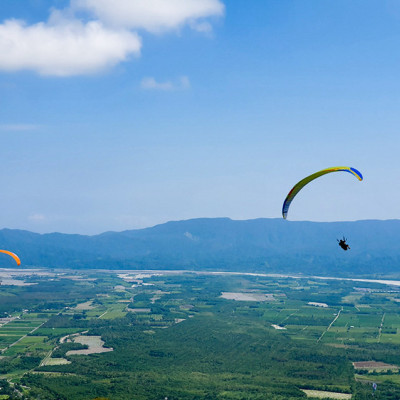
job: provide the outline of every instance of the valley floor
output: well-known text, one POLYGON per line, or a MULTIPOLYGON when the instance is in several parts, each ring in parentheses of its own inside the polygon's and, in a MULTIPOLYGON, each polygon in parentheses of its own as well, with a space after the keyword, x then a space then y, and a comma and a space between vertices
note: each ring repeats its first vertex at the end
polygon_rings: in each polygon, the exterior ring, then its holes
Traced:
POLYGON ((0 398, 91 400, 96 398, 121 399, 274 399, 319 398, 368 399, 373 395, 373 383, 377 383, 376 398, 383 399, 400 398, 400 381, 398 355, 400 351, 400 286, 393 282, 259 274, 215 273, 172 271, 25 271, 14 274, 10 272, 8 279, 18 281, 0 285, 0 398))

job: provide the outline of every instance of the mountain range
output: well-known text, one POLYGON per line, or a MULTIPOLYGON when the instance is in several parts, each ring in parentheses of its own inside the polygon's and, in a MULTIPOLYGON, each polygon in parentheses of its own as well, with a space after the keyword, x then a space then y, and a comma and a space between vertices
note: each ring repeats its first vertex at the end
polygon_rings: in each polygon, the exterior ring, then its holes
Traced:
MULTIPOLYGON (((93 236, 56 233, 41 234, 20 230, 0 229, 0 248, 16 252, 22 260, 22 267, 40 267, 82 269, 172 269, 287 273, 322 274, 348 276, 375 276, 400 273, 400 220, 367 220, 348 222, 312 222, 277 219, 233 220, 228 218, 201 218, 181 221, 173 221, 147 228, 117 232, 108 232, 93 236), (339 247, 336 239, 347 236, 351 249, 345 252, 339 247)), ((5 255, 0 255, 0 267, 15 267, 12 259, 5 255)))

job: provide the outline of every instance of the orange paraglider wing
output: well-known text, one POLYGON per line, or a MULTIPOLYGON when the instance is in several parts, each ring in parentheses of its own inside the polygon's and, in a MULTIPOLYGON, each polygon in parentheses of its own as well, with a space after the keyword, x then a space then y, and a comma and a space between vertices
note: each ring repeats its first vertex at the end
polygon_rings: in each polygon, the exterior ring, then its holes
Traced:
POLYGON ((21 263, 21 262, 18 256, 15 254, 9 251, 5 250, 0 250, 1 253, 4 253, 9 255, 9 256, 13 257, 17 264, 18 265, 22 264, 21 263))

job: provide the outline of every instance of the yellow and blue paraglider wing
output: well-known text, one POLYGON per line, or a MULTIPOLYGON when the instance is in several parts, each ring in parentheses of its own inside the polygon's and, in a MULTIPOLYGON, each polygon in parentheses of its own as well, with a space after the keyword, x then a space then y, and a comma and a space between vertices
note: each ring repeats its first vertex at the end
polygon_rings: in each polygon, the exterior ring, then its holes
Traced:
POLYGON ((12 257, 13 257, 17 264, 18 265, 22 264, 21 263, 21 262, 18 256, 15 254, 9 251, 5 250, 0 250, 0 253, 4 253, 12 257))
POLYGON ((349 167, 333 167, 325 169, 308 176, 300 181, 291 189, 286 198, 283 204, 282 211, 282 215, 284 219, 286 219, 289 208, 292 201, 299 191, 306 185, 310 182, 319 177, 332 172, 337 172, 341 171, 350 173, 355 176, 359 181, 363 180, 363 176, 357 169, 349 167))

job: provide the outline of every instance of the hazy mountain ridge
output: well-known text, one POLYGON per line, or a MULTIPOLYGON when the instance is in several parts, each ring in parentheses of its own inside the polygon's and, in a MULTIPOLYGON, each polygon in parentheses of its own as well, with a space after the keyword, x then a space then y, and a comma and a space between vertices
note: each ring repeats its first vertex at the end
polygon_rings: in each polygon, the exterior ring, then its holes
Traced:
MULTIPOLYGON (((400 220, 388 220, 384 221, 372 220, 324 223, 288 221, 280 219, 262 219, 235 221, 228 218, 203 218, 181 221, 174 221, 149 228, 119 232, 109 232, 92 236, 55 233, 47 234, 39 234, 21 230, 4 229, 0 231, 0 248, 8 249, 19 254, 24 267, 38 267, 136 269, 142 268, 227 270, 232 271, 294 272, 326 274, 372 274, 395 273, 400 271, 400 220), (342 251, 337 244, 336 239, 344 235, 348 237, 351 250, 347 252, 342 251)), ((5 256, 1 256, 1 267, 12 267, 16 266, 5 256)))

